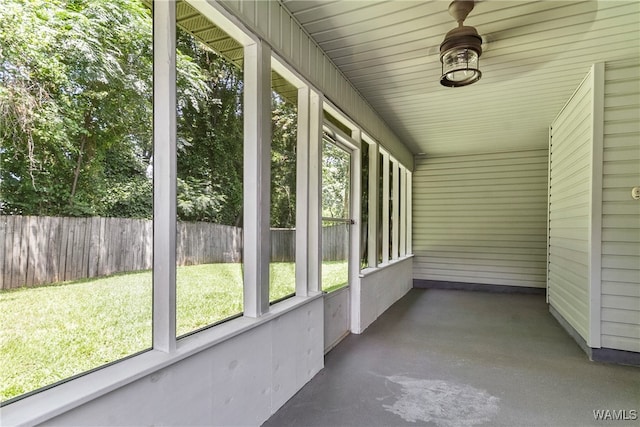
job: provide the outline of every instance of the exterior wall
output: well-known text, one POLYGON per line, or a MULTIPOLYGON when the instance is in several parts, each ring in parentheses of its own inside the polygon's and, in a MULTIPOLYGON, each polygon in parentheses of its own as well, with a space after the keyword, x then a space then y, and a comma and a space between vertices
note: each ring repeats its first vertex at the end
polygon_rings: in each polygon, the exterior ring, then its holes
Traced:
POLYGON ((632 199, 630 193, 632 187, 640 185, 640 63, 637 59, 633 62, 618 62, 605 64, 604 148, 603 157, 603 183, 602 196, 603 204, 602 227, 602 301, 601 346, 607 348, 640 352, 640 201, 632 199))
POLYGON ((412 273, 413 257, 407 257, 394 262, 387 266, 360 277, 360 315, 359 324, 352 326, 352 332, 357 333, 361 333, 370 325, 394 303, 404 296, 412 287, 412 273))
POLYGON ((548 302, 587 342, 589 337, 589 329, 590 241, 591 170, 593 139, 592 130, 593 116, 592 82, 589 75, 583 81, 551 126, 551 133, 549 166, 549 246, 548 269, 548 302))
MULTIPOLYGON (((47 421, 45 425, 68 426, 141 425, 213 425, 236 426, 259 425, 290 398, 323 367, 323 300, 319 298, 311 302, 224 342, 149 374, 138 380, 47 421)), ((11 420, 4 419, 3 424, 11 425, 11 420)), ((104 369, 119 368, 115 365, 104 369)), ((65 393, 62 385, 59 393, 65 393)))
POLYGON ((304 77, 315 86, 331 101, 340 108, 369 134, 373 136, 388 150, 410 170, 413 169, 413 155, 401 142, 367 102, 359 94, 315 42, 308 36, 297 22, 278 1, 247 0, 222 0, 224 7, 242 20, 244 24, 270 44, 272 49, 290 64, 304 77))
POLYGON ((548 150, 531 150, 518 152, 417 159, 413 180, 413 221, 414 279, 422 280, 544 288, 545 283, 548 150))
POLYGON ((324 295, 324 349, 325 353, 329 351, 337 345, 350 331, 350 297, 351 287, 346 287, 324 295))

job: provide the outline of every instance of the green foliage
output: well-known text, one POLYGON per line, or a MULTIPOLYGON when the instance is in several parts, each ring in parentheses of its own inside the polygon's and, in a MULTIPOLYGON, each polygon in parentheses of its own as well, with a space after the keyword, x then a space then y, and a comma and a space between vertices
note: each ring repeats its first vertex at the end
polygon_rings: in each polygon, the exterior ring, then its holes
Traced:
POLYGON ((277 228, 295 228, 296 204, 296 169, 297 123, 297 112, 295 107, 277 94, 272 93, 272 110, 271 185, 271 226, 277 228))
POLYGON ((322 184, 322 216, 330 218, 340 218, 345 219, 350 218, 350 153, 340 148, 336 145, 326 140, 323 143, 322 184))
POLYGON ((149 163, 151 143, 151 27, 149 11, 138 2, 123 0, 109 2, 93 1, 8 0, 0 10, 0 44, 3 53, 0 65, 0 129, 1 153, 0 189, 2 193, 1 213, 41 215, 84 215, 105 214, 100 202, 109 191, 105 175, 114 173, 105 159, 110 152, 126 152, 134 163, 149 163))
MULTIPOLYGON (((151 12, 138 0, 5 0, 0 10, 0 213, 22 215, 152 217, 152 33, 151 12)), ((243 187, 243 92, 242 71, 179 28, 177 42, 178 219, 189 221, 207 221, 241 226, 243 187)), ((273 222, 276 227, 292 227, 295 223, 295 108, 278 98, 274 101, 273 222)))
POLYGON ((178 218, 188 221, 207 221, 230 225, 240 225, 242 220, 243 147, 242 80, 241 70, 212 51, 189 34, 179 29, 177 43, 183 61, 190 61, 190 67, 182 67, 184 71, 178 75, 178 90, 179 100, 177 130, 178 142, 178 218), (180 84, 188 76, 201 82, 198 93, 194 92, 191 85, 180 84))

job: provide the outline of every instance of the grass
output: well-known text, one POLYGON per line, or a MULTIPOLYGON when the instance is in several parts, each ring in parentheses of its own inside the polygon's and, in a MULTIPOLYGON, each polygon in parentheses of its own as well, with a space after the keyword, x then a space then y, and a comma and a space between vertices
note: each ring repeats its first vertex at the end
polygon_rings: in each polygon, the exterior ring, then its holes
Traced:
MULTIPOLYGON (((145 271, 70 282, 33 288, 0 291, 0 401, 4 401, 147 349, 152 346, 152 273, 145 271)), ((243 297, 242 286, 242 266, 238 264, 206 264, 177 268, 176 288, 177 320, 177 336, 182 335, 242 312, 243 297)), ((293 263, 271 263, 270 301, 295 293, 295 267, 293 263)), ((333 290, 346 284, 346 262, 324 262, 323 267, 323 290, 333 290)))
POLYGON ((347 262, 339 261, 323 261, 322 266, 322 290, 328 292, 336 290, 344 286, 348 283, 348 266, 347 262))

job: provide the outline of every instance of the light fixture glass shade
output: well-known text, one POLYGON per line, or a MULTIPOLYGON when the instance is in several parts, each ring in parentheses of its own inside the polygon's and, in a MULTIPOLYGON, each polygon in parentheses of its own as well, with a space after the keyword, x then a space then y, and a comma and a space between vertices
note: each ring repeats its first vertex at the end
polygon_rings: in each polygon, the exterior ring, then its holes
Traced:
POLYGON ((475 50, 464 47, 450 49, 443 54, 441 58, 442 66, 442 75, 440 81, 442 85, 452 87, 457 87, 471 84, 479 80, 482 74, 479 68, 479 55, 475 50))

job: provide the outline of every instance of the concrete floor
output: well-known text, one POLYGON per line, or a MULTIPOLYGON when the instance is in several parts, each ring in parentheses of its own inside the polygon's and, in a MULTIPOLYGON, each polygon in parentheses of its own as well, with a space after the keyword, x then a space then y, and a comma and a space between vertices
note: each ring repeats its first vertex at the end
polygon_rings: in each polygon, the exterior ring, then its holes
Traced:
POLYGON ((325 368, 263 425, 268 426, 405 426, 427 425, 440 427, 485 425, 490 426, 586 426, 591 425, 640 426, 634 415, 640 416, 640 368, 590 362, 578 346, 550 315, 543 295, 504 294, 432 289, 413 289, 386 312, 361 335, 351 335, 326 356, 325 368), (609 410, 608 417, 621 416, 627 421, 596 421, 593 410, 609 410))

